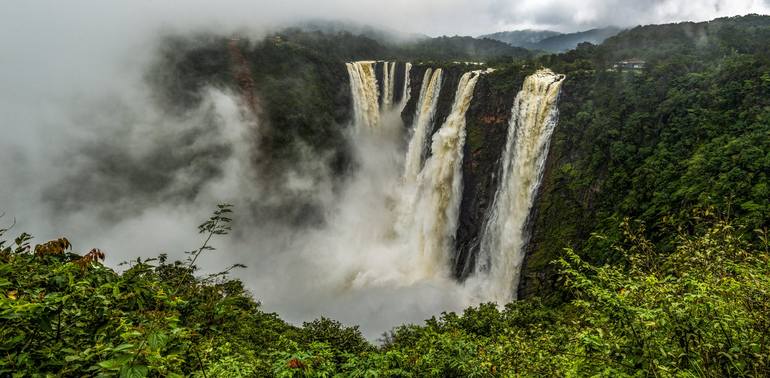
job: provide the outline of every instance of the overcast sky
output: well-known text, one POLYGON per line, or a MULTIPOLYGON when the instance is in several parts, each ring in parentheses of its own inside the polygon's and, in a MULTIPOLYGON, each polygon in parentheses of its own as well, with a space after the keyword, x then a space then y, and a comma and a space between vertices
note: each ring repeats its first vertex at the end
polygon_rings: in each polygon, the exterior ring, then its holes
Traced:
POLYGON ((315 17, 353 20, 365 23, 386 26, 399 30, 436 35, 449 34, 475 35, 504 30, 523 28, 546 28, 561 31, 573 31, 608 25, 628 26, 688 20, 705 20, 721 16, 751 13, 768 13, 770 0, 488 0, 247 0, 215 1, 200 0, 174 1, 133 0, 129 1, 29 1, 5 1, 0 7, 0 28, 5 30, 2 37, 25 38, 24 33, 41 33, 62 28, 88 33, 103 33, 124 32, 132 29, 137 31, 162 25, 171 26, 204 24, 213 26, 254 25, 288 22, 295 19, 315 17))

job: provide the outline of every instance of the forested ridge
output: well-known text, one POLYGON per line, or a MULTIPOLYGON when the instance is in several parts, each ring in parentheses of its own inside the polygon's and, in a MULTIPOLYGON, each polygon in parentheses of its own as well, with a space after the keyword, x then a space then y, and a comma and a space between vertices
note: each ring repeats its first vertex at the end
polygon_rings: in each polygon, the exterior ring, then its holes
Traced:
MULTIPOLYGON (((524 76, 542 65, 566 76, 559 103, 560 114, 531 224, 532 233, 519 300, 501 307, 490 304, 438 315, 422 325, 401 325, 384 335, 378 344, 365 340, 358 328, 323 318, 297 326, 262 308, 240 281, 229 278, 229 271, 205 276, 195 264, 201 254, 227 254, 214 247, 229 235, 232 211, 250 211, 221 204, 199 228, 202 244, 183 261, 171 261, 163 254, 154 259, 129 261, 118 272, 100 263, 109 250, 73 251, 67 238, 44 242, 0 224, 0 376, 115 376, 281 377, 690 376, 770 376, 770 183, 770 17, 752 15, 697 23, 643 26, 627 30, 597 46, 586 44, 564 54, 533 57, 483 43, 464 56, 466 40, 448 39, 396 49, 361 36, 288 31, 257 42, 237 41, 247 59, 272 131, 263 141, 274 160, 262 163, 277 171, 293 157, 296 139, 320 151, 333 151, 332 167, 343 175, 351 168, 346 148, 333 140, 341 132, 333 127, 350 117, 343 61, 374 56, 395 59, 420 59, 436 63, 478 57, 496 69, 480 86, 479 98, 516 94, 524 76), (646 61, 642 69, 619 69, 614 63, 632 58, 646 61)), ((206 84, 226 85, 232 80, 225 37, 210 43, 170 38, 148 79, 157 85, 158 99, 170 109, 183 109, 200 100, 197 91, 206 84)), ((485 135, 470 122, 469 149, 486 147, 485 135)))
POLYGON ((534 233, 528 263, 533 271, 547 270, 547 263, 560 254, 566 240, 573 247, 587 246, 585 254, 598 263, 612 259, 612 254, 591 252, 602 249, 590 238, 591 233, 616 234, 617 224, 626 216, 644 223, 652 240, 665 249, 673 236, 667 226, 693 230, 692 213, 712 206, 750 231, 766 227, 770 216, 768 182, 770 167, 770 110, 769 93, 770 52, 765 44, 753 43, 765 39, 770 31, 767 17, 748 16, 714 20, 710 22, 638 27, 611 38, 600 46, 585 45, 563 55, 543 57, 541 63, 568 75, 560 103, 560 123, 555 132, 534 224, 534 233), (612 69, 614 62, 633 58, 646 60, 645 69, 620 71, 612 69))

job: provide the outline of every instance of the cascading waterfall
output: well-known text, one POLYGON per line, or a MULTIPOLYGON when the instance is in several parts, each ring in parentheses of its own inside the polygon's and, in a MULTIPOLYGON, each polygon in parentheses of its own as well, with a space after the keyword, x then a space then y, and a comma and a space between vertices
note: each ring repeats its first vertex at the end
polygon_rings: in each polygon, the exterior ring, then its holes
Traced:
MULTIPOLYGON (((466 72, 459 80, 450 114, 435 134, 430 137, 444 76, 442 69, 427 69, 424 73, 406 154, 394 212, 394 227, 390 242, 403 248, 404 266, 395 270, 402 273, 400 283, 407 285, 424 280, 449 279, 449 260, 453 251, 462 194, 462 166, 465 137, 465 115, 471 103, 476 83, 483 71, 466 72)), ((501 162, 501 179, 482 231, 480 249, 474 274, 465 283, 466 293, 475 301, 493 301, 502 304, 515 299, 526 241, 525 228, 542 175, 551 135, 556 124, 558 112, 556 105, 563 77, 545 69, 527 77, 513 104, 510 124, 501 162)), ((389 122, 381 117, 391 111, 398 111, 403 104, 393 104, 395 62, 383 62, 381 99, 374 71, 374 62, 348 63, 357 121, 363 126, 378 127, 377 122, 389 122)), ((366 282, 383 282, 369 273, 361 273, 353 284, 357 287, 367 286, 366 282)), ((406 64, 403 102, 407 101, 409 73, 412 65, 406 64)))
POLYGON ((560 88, 565 76, 556 74, 547 69, 541 69, 525 79, 522 90, 515 97, 504 153, 502 157, 502 177, 482 235, 476 274, 481 286, 481 295, 484 299, 503 304, 515 299, 526 244, 525 226, 532 207, 535 195, 541 181, 551 135, 557 122, 558 114, 557 102, 560 88))
POLYGON ((381 109, 385 109, 389 106, 391 101, 390 99, 392 95, 389 90, 390 88, 390 82, 391 80, 389 66, 389 62, 382 62, 382 75, 383 83, 382 88, 381 109))
POLYGON ((426 154, 426 143, 429 137, 427 134, 431 128, 435 114, 442 82, 442 71, 440 68, 433 71, 429 68, 425 72, 417 109, 415 119, 411 130, 412 134, 409 142, 405 160, 404 181, 408 183, 415 182, 420 171, 426 154))
POLYGON ((395 83, 395 72, 396 62, 383 62, 383 90, 382 107, 385 111, 391 108, 393 104, 395 83))
POLYGON ((433 137, 431 148, 431 154, 418 178, 418 192, 414 204, 414 210, 418 235, 417 239, 419 255, 416 268, 420 270, 419 275, 424 278, 441 276, 447 271, 449 252, 453 247, 452 240, 455 234, 461 196, 461 169, 465 139, 465 114, 469 107, 472 99, 475 86, 482 71, 474 71, 463 74, 458 85, 451 112, 445 122, 433 137))
POLYGON ((371 61, 361 61, 357 62, 346 63, 353 100, 355 119, 355 124, 357 128, 375 128, 379 126, 380 113, 379 112, 379 94, 377 81, 374 68, 375 62, 371 61))
MULTIPOLYGON (((376 76, 375 65, 379 63, 372 60, 346 63, 354 105, 355 123, 357 128, 379 128, 383 111, 389 111, 394 108, 395 88, 395 78, 396 62, 382 62, 382 90, 380 91, 379 84, 376 76)), ((400 112, 408 101, 410 63, 406 63, 405 70, 404 96, 397 109, 400 112)))
POLYGON ((412 64, 409 62, 405 62, 405 70, 403 90, 399 107, 399 113, 403 112, 403 111, 407 104, 410 98, 411 94, 410 71, 411 73, 412 64))

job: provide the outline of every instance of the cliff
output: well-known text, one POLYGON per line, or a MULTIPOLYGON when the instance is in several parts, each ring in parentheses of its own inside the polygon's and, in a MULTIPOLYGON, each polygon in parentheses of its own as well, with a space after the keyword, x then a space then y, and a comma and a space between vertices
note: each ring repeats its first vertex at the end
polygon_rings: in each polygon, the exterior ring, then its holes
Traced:
MULTIPOLYGON (((525 76, 540 66, 566 75, 559 102, 560 120, 553 133, 543 177, 527 226, 531 230, 519 290, 519 298, 548 293, 558 286, 552 261, 562 256, 565 247, 571 247, 590 262, 600 265, 619 257, 598 252, 609 250, 590 237, 594 232, 618 241, 618 225, 625 216, 645 222, 652 241, 665 244, 675 236, 667 226, 690 227, 687 218, 696 207, 712 207, 739 219, 750 230, 767 227, 767 179, 763 153, 767 142, 768 54, 769 19, 760 15, 707 22, 638 27, 618 34, 598 46, 583 44, 565 54, 541 56, 527 61, 526 66, 508 59, 492 65, 499 70, 480 78, 468 113, 463 161, 463 191, 453 259, 453 274, 462 281, 474 268, 481 228, 497 187, 500 156, 505 143, 512 104, 525 76), (644 70, 628 73, 612 71, 614 62, 631 57, 647 61, 644 70)), ((319 156, 333 156, 330 169, 343 179, 353 170, 343 132, 352 117, 350 89, 344 62, 372 58, 398 60, 394 92, 396 102, 401 99, 404 60, 412 60, 410 100, 401 115, 406 127, 411 127, 425 70, 429 67, 443 67, 444 73, 432 133, 449 115, 460 75, 476 66, 424 61, 361 36, 286 33, 255 42, 241 41, 238 46, 253 76, 245 87, 254 87, 262 106, 269 134, 261 140, 266 165, 279 172, 296 158, 297 145, 309 146, 319 156)), ((171 39, 160 54, 159 68, 150 75, 162 105, 172 109, 196 106, 203 86, 234 87, 227 39, 210 37, 197 40, 171 39)), ((304 218, 308 213, 297 210, 289 218, 304 218)), ((382 70, 376 73, 382 83, 382 70)))

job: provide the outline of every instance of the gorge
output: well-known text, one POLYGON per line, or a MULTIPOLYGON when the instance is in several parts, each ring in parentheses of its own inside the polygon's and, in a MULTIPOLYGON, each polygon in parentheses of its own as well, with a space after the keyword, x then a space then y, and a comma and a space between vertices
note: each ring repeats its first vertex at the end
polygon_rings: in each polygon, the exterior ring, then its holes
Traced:
MULTIPOLYGON (((413 270, 405 274, 412 280, 451 277, 451 261, 457 261, 456 245, 460 204, 463 197, 462 172, 466 130, 466 113, 472 101, 476 83, 482 75, 493 70, 461 72, 451 109, 442 124, 436 123, 436 108, 442 85, 443 68, 417 67, 411 80, 412 63, 361 61, 347 64, 356 130, 379 126, 380 113, 392 111, 395 67, 404 68, 403 92, 409 94, 411 82, 420 85, 415 108, 412 127, 399 126, 406 141, 403 174, 398 182, 390 183, 397 191, 394 220, 396 245, 406 248, 407 268, 413 270)), ((501 179, 494 195, 494 201, 484 217, 484 225, 476 225, 481 231, 479 246, 458 265, 460 270, 473 272, 470 276, 454 278, 464 280, 462 290, 477 303, 495 302, 501 305, 516 298, 519 276, 527 240, 525 222, 529 217, 545 163, 550 136, 556 124, 558 92, 564 77, 545 69, 533 73, 524 80, 523 86, 513 102, 505 146, 498 162, 501 179)), ((402 94, 403 110, 410 99, 402 94)))

